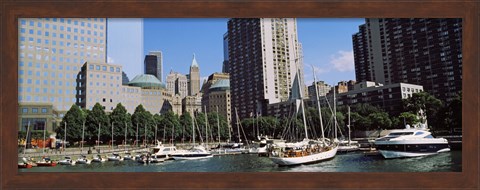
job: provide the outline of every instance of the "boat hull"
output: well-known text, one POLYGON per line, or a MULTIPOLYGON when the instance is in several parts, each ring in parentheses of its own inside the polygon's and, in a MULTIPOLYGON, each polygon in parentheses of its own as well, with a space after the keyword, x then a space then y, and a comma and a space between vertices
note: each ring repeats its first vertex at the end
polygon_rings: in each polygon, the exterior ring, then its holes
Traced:
POLYGON ((437 152, 409 152, 397 151, 379 150, 380 154, 385 158, 387 159, 396 158, 405 158, 412 157, 427 156, 437 154, 441 152, 447 152, 451 150, 448 148, 445 149, 443 149, 437 152))
POLYGON ((31 168, 34 167, 30 164, 18 164, 18 168, 31 168))
POLYGON ((211 154, 182 154, 180 155, 172 155, 171 157, 175 160, 194 160, 199 159, 210 158, 214 156, 211 154))
POLYGON ((53 162, 47 163, 49 162, 45 163, 41 162, 37 162, 37 166, 40 167, 53 167, 57 165, 57 163, 53 162))
POLYGON ((69 161, 65 160, 61 160, 63 161, 59 161, 58 164, 63 165, 75 165, 75 161, 67 160, 69 161))
POLYGON ((92 162, 86 159, 78 159, 77 161, 76 159, 76 164, 89 164, 92 162))
POLYGON ((359 150, 359 146, 351 145, 353 146, 339 146, 338 151, 339 152, 350 152, 359 150))
POLYGON ((288 166, 305 164, 309 164, 318 162, 331 159, 335 156, 338 150, 338 146, 328 151, 327 151, 300 157, 270 157, 271 160, 275 163, 281 166, 288 166))
POLYGON ((107 160, 103 159, 94 158, 94 160, 93 158, 91 162, 95 162, 99 163, 104 162, 107 160))
POLYGON ((110 157, 109 156, 108 161, 123 161, 123 158, 110 157))
POLYGON ((436 154, 442 152, 447 152, 451 150, 447 142, 441 142, 430 143, 418 141, 416 142, 409 142, 393 141, 388 142, 377 142, 376 145, 377 150, 381 153, 383 157, 388 159, 393 158, 411 157, 426 156, 436 154))

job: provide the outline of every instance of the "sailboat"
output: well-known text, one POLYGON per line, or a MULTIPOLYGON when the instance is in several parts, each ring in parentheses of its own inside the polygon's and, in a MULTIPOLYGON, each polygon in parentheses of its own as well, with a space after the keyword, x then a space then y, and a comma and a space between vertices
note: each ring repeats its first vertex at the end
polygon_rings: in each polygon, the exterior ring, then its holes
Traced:
POLYGON ((114 152, 114 146, 113 141, 114 143, 113 132, 113 121, 112 123, 112 131, 111 129, 112 135, 111 143, 112 153, 113 154, 108 157, 108 161, 123 161, 123 157, 119 155, 120 154, 114 152))
POLYGON ((29 121, 27 126, 27 130, 25 139, 25 143, 23 151, 23 157, 21 158, 21 162, 18 162, 18 168, 31 168, 36 165, 30 161, 25 157, 25 153, 27 148, 27 143, 28 137, 30 126, 30 121, 29 121))
MULTIPOLYGON (((193 142, 193 146, 191 149, 183 151, 178 151, 171 154, 171 157, 175 160, 192 160, 197 159, 210 158, 214 156, 208 151, 207 151, 205 147, 201 145, 195 145, 195 125, 193 121, 192 123, 192 128, 193 142)), ((195 121, 195 119, 192 120, 195 121)))
MULTIPOLYGON (((94 157, 93 157, 91 162, 105 162, 107 159, 101 156, 103 155, 100 154, 98 154, 94 157)), ((99 151, 100 135, 100 122, 98 125, 98 130, 97 143, 97 147, 99 153, 101 151, 99 151)))
POLYGON ((83 148, 84 138, 85 122, 83 122, 82 133, 81 150, 82 155, 81 156, 77 158, 76 163, 79 164, 89 164, 91 163, 91 159, 90 161, 84 154, 83 156, 83 148))
POLYGON ((46 126, 44 126, 43 137, 43 155, 41 160, 36 162, 37 166, 42 167, 53 167, 57 165, 57 163, 53 161, 48 157, 45 156, 46 136, 46 126))
MULTIPOLYGON (((65 154, 64 160, 59 161, 58 163, 61 165, 75 165, 76 162, 69 156, 66 156, 65 154)), ((67 122, 64 122, 65 127, 64 131, 64 135, 63 150, 66 155, 66 151, 65 146, 67 141, 66 140, 66 134, 67 126, 67 122)))
POLYGON ((359 145, 358 141, 353 141, 351 140, 350 117, 350 107, 348 107, 348 126, 347 124, 348 132, 348 140, 342 140, 339 142, 339 146, 338 151, 341 152, 349 152, 359 150, 359 145))
POLYGON ((127 137, 127 131, 128 127, 125 121, 125 128, 124 143, 124 153, 125 151, 124 157, 123 155, 124 160, 133 160, 133 157, 130 152, 127 151, 127 145, 126 147, 127 137))
MULTIPOLYGON (((296 103, 300 103, 302 111, 304 128, 305 132, 305 140, 295 143, 286 143, 282 146, 274 145, 270 150, 270 159, 275 163, 281 166, 287 166, 314 163, 326 160, 333 158, 336 154, 338 149, 338 145, 334 142, 328 142, 325 140, 323 126, 322 121, 320 120, 322 132, 322 138, 320 141, 314 140, 309 139, 305 116, 305 111, 304 103, 302 97, 302 91, 300 87, 299 80, 299 72, 297 72, 293 87, 292 98, 296 100, 296 103)), ((320 106, 319 102, 317 102, 319 114, 321 114, 320 106)), ((317 101, 318 101, 318 95, 318 90, 316 90, 317 101)))
MULTIPOLYGON (((239 122, 237 122, 236 125, 237 125, 238 143, 233 142, 229 142, 224 144, 219 144, 215 151, 218 155, 223 154, 227 155, 240 154, 244 154, 249 153, 249 149, 245 148, 244 144, 242 142, 240 130, 241 126, 239 122)), ((236 107, 235 110, 237 121, 239 121, 237 111, 236 107)), ((242 130, 245 137, 245 134, 242 127, 242 130)))

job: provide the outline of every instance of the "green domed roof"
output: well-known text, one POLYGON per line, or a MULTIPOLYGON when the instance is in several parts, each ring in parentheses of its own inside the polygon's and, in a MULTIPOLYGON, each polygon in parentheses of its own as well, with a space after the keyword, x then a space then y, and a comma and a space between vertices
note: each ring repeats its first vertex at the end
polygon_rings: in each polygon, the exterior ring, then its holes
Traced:
POLYGON ((165 88, 165 84, 161 83, 155 76, 147 74, 141 74, 143 75, 138 75, 134 78, 128 83, 129 86, 146 87, 158 87, 165 88))
POLYGON ((215 91, 230 90, 230 80, 228 79, 221 79, 219 80, 218 80, 213 84, 212 85, 209 89, 211 90, 209 91, 215 91))

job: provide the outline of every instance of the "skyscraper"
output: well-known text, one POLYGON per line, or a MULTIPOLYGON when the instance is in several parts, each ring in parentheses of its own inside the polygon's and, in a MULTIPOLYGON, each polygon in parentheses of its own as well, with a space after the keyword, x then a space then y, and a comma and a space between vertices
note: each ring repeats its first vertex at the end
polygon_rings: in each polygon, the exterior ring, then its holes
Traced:
POLYGON ((151 51, 150 50, 149 55, 155 55, 157 59, 156 71, 155 74, 152 75, 156 76, 159 80, 161 82, 163 82, 163 55, 161 51, 151 51))
POLYGON ((157 73, 159 67, 158 60, 156 55, 146 55, 144 61, 144 74, 149 74, 155 76, 158 80, 157 73))
POLYGON ((224 59, 222 66, 222 73, 229 73, 230 67, 228 60, 229 59, 228 54, 228 32, 226 32, 223 37, 224 59))
POLYGON ((200 79, 199 66, 196 60, 195 55, 196 54, 193 54, 192 65, 191 63, 188 80, 188 94, 189 96, 193 96, 197 94, 200 90, 200 79))
POLYGON ((385 84, 404 83, 408 83, 422 85, 426 91, 438 98, 445 101, 449 101, 455 97, 461 89, 462 85, 462 20, 449 18, 443 19, 401 19, 397 18, 393 19, 366 19, 366 24, 359 26, 359 32, 352 36, 354 50, 355 68, 357 81, 373 81, 385 84))
POLYGON ((60 117, 76 102, 77 86, 76 80, 82 66, 86 62, 106 62, 106 18, 23 18, 19 20, 19 81, 18 98, 20 103, 51 103, 56 110, 60 112, 60 117))
POLYGON ((291 89, 297 72, 299 72, 300 80, 300 84, 304 85, 303 78, 303 69, 301 55, 297 34, 296 19, 292 18, 252 18, 248 19, 234 18, 228 21, 228 49, 228 60, 230 67, 230 81, 232 100, 232 109, 237 109, 240 119, 249 117, 254 113, 265 115, 267 112, 267 105, 269 104, 287 101, 291 95, 291 89))

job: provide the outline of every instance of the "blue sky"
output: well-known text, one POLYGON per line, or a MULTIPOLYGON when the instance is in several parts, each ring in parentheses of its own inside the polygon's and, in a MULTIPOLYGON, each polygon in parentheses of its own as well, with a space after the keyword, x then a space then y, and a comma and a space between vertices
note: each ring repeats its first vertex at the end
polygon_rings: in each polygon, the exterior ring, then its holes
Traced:
MULTIPOLYGON (((123 65, 125 71, 130 79, 143 72, 143 58, 149 51, 156 50, 162 51, 164 56, 164 77, 171 69, 187 75, 192 59, 194 52, 200 68, 200 74, 203 79, 212 73, 221 71, 223 59, 223 35, 227 29, 227 19, 203 19, 109 19, 108 28, 108 35, 107 54, 112 63, 123 65)), ((364 23, 364 19, 324 19, 298 18, 297 23, 298 37, 303 46, 306 84, 310 85, 313 80, 313 73, 310 65, 314 65, 318 80, 323 80, 330 84, 334 84, 342 80, 355 80, 351 35, 358 31, 358 26, 364 23)))

